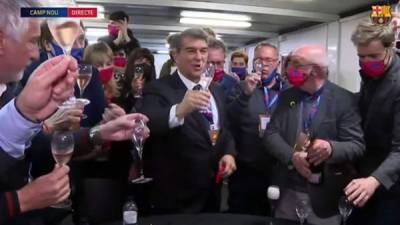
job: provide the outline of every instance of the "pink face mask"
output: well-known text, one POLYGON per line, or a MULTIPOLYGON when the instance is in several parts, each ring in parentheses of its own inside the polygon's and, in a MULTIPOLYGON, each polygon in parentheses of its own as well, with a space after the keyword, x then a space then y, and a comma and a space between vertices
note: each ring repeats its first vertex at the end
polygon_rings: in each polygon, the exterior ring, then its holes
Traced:
POLYGON ((113 66, 110 66, 106 67, 99 69, 99 75, 102 82, 104 84, 108 83, 112 78, 113 72, 113 66))
POLYGON ((125 57, 117 56, 115 56, 114 59, 114 65, 118 67, 125 67, 126 63, 127 62, 125 57))
POLYGON ((299 87, 303 85, 305 82, 305 77, 304 72, 301 71, 292 66, 290 66, 287 71, 288 73, 287 77, 289 82, 295 87, 299 87))
POLYGON ((216 69, 215 71, 213 80, 216 81, 220 81, 222 79, 224 71, 220 69, 216 69))
POLYGON ((119 28, 119 27, 113 24, 108 24, 108 31, 110 35, 115 37, 118 36, 119 28))
POLYGON ((359 64, 362 70, 366 76, 374 78, 380 77, 384 73, 385 69, 385 67, 384 60, 366 61, 361 61, 360 59, 359 64))

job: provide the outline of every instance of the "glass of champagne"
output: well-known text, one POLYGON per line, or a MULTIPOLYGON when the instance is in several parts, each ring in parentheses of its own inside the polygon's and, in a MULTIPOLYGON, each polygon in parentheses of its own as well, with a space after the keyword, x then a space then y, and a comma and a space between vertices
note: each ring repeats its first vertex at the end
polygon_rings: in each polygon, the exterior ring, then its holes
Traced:
POLYGON ((304 224, 311 211, 311 206, 310 208, 309 201, 306 199, 300 199, 296 201, 296 211, 298 218, 299 216, 300 224, 302 225, 304 224))
MULTIPOLYGON (((133 80, 135 81, 139 79, 143 79, 144 71, 144 70, 143 66, 139 65, 136 65, 134 69, 134 73, 133 80)), ((142 87, 138 87, 141 85, 137 85, 137 89, 136 91, 135 89, 134 98, 141 98, 142 96, 142 87)))
MULTIPOLYGON (((135 179, 130 182, 135 183, 147 183, 153 180, 152 178, 148 178, 144 176, 143 169, 143 164, 142 160, 143 154, 143 147, 145 139, 145 132, 146 126, 143 121, 144 120, 139 119, 135 119, 134 121, 134 125, 133 140, 134 145, 139 157, 139 161, 138 163, 140 166, 140 177, 135 179)), ((133 156, 134 152, 132 152, 133 156)))
POLYGON ((80 98, 82 98, 85 89, 88 85, 91 79, 92 75, 92 66, 89 64, 79 64, 78 67, 79 72, 78 75, 77 80, 77 84, 79 88, 80 92, 80 98))
MULTIPOLYGON (((54 133, 52 137, 51 144, 51 148, 53 157, 57 164, 56 166, 58 165, 63 166, 61 165, 66 165, 70 160, 72 156, 74 149, 74 137, 72 131, 66 130, 68 131, 59 131, 54 133)), ((56 208, 67 208, 71 207, 71 201, 72 200, 68 199, 67 200, 51 206, 51 207, 56 208)))
POLYGON ((253 66, 253 71, 261 78, 264 65, 263 64, 262 60, 260 59, 256 59, 255 61, 254 59, 253 66))
POLYGON ((353 208, 353 204, 348 200, 346 196, 341 196, 339 199, 339 201, 338 206, 341 217, 342 217, 343 225, 346 225, 346 222, 348 218, 352 212, 353 208))
POLYGON ((214 77, 215 72, 215 68, 213 64, 212 63, 208 63, 205 67, 200 79, 199 84, 201 85, 203 90, 208 90, 208 88, 212 81, 214 77))

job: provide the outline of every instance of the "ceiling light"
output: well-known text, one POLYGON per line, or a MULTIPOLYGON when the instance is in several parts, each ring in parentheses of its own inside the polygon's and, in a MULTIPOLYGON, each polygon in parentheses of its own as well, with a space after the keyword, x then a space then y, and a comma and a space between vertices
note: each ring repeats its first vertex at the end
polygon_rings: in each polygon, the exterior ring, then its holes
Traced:
POLYGON ((201 18, 214 19, 226 20, 243 21, 251 21, 251 19, 249 16, 241 14, 233 14, 221 13, 209 12, 189 11, 188 11, 185 10, 180 12, 181 17, 201 18))
POLYGON ((242 21, 234 21, 224 20, 210 19, 190 18, 181 18, 179 23, 186 24, 203 25, 216 27, 220 26, 221 27, 235 27, 246 28, 251 27, 251 23, 242 21))
POLYGON ((108 31, 107 29, 99 28, 87 28, 86 31, 86 36, 91 37, 100 37, 108 35, 108 31))
POLYGON ((169 54, 169 51, 165 50, 157 50, 157 54, 169 54))

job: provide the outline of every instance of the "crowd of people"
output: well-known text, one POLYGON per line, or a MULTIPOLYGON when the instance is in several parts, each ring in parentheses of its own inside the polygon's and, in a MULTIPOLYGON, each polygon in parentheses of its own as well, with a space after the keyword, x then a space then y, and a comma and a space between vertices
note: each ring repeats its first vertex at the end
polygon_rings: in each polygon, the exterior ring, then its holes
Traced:
POLYGON ((308 222, 312 224, 341 225, 338 202, 343 197, 355 207, 347 223, 357 225, 400 225, 400 60, 394 49, 394 27, 376 25, 368 20, 360 22, 354 30, 351 40, 356 47, 360 65, 361 87, 359 93, 353 93, 328 80, 329 61, 325 47, 318 45, 304 45, 293 50, 282 63, 278 47, 266 42, 258 43, 254 51, 253 68, 248 68, 249 58, 245 52, 235 50, 228 59, 226 45, 208 28, 191 28, 169 36, 170 59, 165 63, 157 80, 154 56, 150 50, 141 47, 132 30, 128 28, 129 16, 122 11, 113 12, 109 17, 108 36, 99 38, 98 43, 89 45, 86 39, 84 23, 80 23, 80 32, 72 47, 71 56, 65 56, 62 48, 52 36, 46 21, 19 17, 20 7, 38 7, 37 2, 28 0, 11 1, 0 0, 0 161, 0 224, 58 224, 71 213, 74 224, 93 224, 122 218, 122 203, 131 195, 137 201, 140 216, 163 214, 221 212, 221 187, 225 182, 228 186, 228 213, 247 214, 297 220, 295 201, 305 201, 310 203, 308 222), (73 132, 75 143, 72 159, 68 165, 56 165, 51 152, 51 136, 66 129, 73 132), (132 122, 139 119, 145 122, 143 156, 133 149, 132 136, 136 125, 132 122), (92 76, 82 96, 76 82, 79 64, 92 65, 92 76), (88 99, 91 103, 85 107, 69 108, 58 107, 72 95, 88 99), (265 192, 272 185, 279 187, 280 195, 276 204, 270 205, 265 192), (214 70, 213 81, 208 85, 202 81, 204 70, 211 64, 214 70), (69 210, 48 208, 53 204, 61 202, 70 197, 73 203, 69 210), (144 176, 153 179, 144 184, 132 184, 131 181, 144 176), (229 58, 229 72, 225 65, 229 58))

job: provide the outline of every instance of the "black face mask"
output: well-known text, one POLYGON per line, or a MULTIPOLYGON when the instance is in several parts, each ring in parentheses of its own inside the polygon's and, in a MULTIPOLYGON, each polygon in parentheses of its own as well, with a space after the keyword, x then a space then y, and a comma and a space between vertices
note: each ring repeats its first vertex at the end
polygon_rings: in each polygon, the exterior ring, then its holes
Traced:
POLYGON ((143 71, 143 78, 147 81, 151 79, 152 74, 153 70, 152 66, 149 65, 145 63, 141 63, 143 64, 137 64, 134 69, 135 73, 138 72, 143 71))

